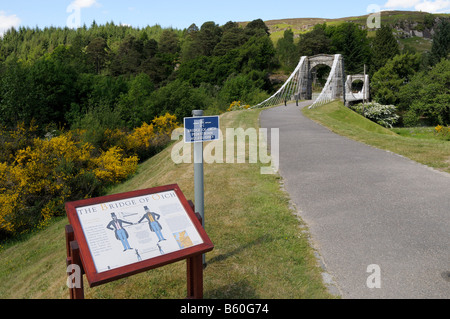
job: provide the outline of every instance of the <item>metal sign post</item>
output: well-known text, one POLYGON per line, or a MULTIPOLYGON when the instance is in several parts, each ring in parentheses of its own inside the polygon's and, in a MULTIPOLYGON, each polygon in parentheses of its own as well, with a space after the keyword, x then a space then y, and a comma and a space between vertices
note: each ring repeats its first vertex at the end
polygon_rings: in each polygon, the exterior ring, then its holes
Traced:
MULTIPOLYGON (((185 143, 194 143, 194 178, 195 200, 195 205, 196 211, 201 216, 203 229, 205 227, 204 202, 204 172, 203 143, 206 142, 219 140, 220 136, 219 127, 220 129, 219 116, 205 117, 204 118, 202 110, 193 110, 193 118, 184 118, 185 134, 185 143)), ((205 256, 203 254, 203 265, 206 266, 205 256)))
MULTIPOLYGON (((201 215, 203 227, 205 227, 204 204, 204 176, 203 153, 203 139, 200 141, 194 143, 194 177, 195 199, 195 205, 197 212, 201 215)), ((194 123, 194 130, 202 132, 203 124, 198 121, 194 123)), ((203 117, 203 111, 201 110, 193 110, 193 117, 203 117)))

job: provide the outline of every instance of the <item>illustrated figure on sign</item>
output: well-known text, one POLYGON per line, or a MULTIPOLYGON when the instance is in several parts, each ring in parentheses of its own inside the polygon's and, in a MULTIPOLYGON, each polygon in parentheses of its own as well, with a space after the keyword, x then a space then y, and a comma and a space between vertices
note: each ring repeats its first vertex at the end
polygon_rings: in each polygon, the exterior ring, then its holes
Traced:
POLYGON ((129 244, 128 241, 129 236, 127 232, 124 228, 123 226, 124 222, 126 224, 132 225, 134 224, 117 218, 116 213, 111 213, 112 220, 107 226, 107 228, 115 232, 116 239, 121 241, 123 245, 124 249, 124 253, 127 250, 132 249, 129 244))
POLYGON ((138 249, 135 249, 135 250, 137 257, 138 261, 142 261, 142 259, 139 253, 138 249))
POLYGON ((161 255, 165 254, 164 253, 164 252, 158 242, 157 246, 161 255))
POLYGON ((140 223, 146 219, 149 223, 150 230, 156 234, 159 240, 158 242, 160 242, 166 240, 163 236, 161 232, 162 228, 159 222, 157 221, 160 219, 160 215, 150 211, 148 207, 144 206, 146 213, 141 219, 138 223, 140 223))

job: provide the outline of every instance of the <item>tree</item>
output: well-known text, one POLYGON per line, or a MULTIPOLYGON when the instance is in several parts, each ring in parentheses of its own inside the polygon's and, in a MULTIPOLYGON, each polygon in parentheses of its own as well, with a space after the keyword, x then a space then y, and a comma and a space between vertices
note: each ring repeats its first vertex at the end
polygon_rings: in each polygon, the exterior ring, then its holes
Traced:
POLYGON ((240 55, 242 68, 240 72, 247 73, 254 70, 269 70, 273 67, 275 63, 275 59, 276 51, 274 47, 273 43, 269 36, 264 33, 259 33, 254 36, 247 41, 240 49, 240 55))
POLYGON ((442 58, 448 58, 450 54, 450 20, 442 20, 438 28, 438 29, 433 38, 433 43, 431 52, 432 60, 433 64, 439 63, 442 58))
POLYGON ((148 39, 144 41, 143 52, 144 57, 148 59, 148 58, 152 58, 155 57, 158 52, 158 43, 156 40, 152 39, 148 39))
POLYGON ((0 122, 10 128, 15 126, 18 122, 22 121, 28 125, 32 119, 32 112, 31 108, 28 104, 27 92, 28 92, 27 80, 28 68, 22 63, 15 59, 11 59, 3 64, 3 69, 0 75, 0 122))
POLYGON ((367 31, 360 28, 356 23, 346 22, 337 26, 327 27, 326 30, 327 35, 331 38, 332 49, 337 53, 342 54, 345 60, 345 67, 348 74, 355 74, 362 73, 364 69, 364 65, 369 63, 370 59, 370 48, 369 41, 367 37, 367 31))
POLYGON ((199 29, 196 24, 191 24, 191 26, 186 29, 184 38, 181 44, 181 62, 186 62, 194 59, 199 56, 201 51, 200 47, 199 42, 196 38, 198 37, 199 29))
POLYGON ((401 88, 399 96, 402 109, 405 113, 404 120, 404 124, 410 126, 418 125, 419 119, 425 119, 428 125, 450 125, 450 60, 444 59, 430 70, 419 72, 412 78, 410 82, 401 88))
POLYGON ((212 61, 212 57, 199 56, 183 63, 177 71, 177 77, 180 81, 185 82, 194 87, 199 87, 203 83, 212 83, 213 79, 210 72, 212 61))
POLYGON ((257 78, 257 74, 248 74, 246 75, 240 74, 235 76, 230 76, 225 82, 219 94, 219 98, 224 105, 229 105, 234 101, 241 101, 245 104, 254 104, 260 102, 260 101, 254 99, 255 94, 257 96, 261 93, 261 89, 264 85, 264 81, 259 78, 257 78), (256 80, 253 79, 253 75, 256 75, 256 80))
POLYGON ((186 117, 192 116, 192 110, 197 109, 206 109, 208 106, 208 101, 200 89, 194 88, 184 81, 178 80, 173 81, 151 94, 150 103, 149 107, 153 108, 160 114, 164 114, 168 112, 175 115, 179 119, 186 117))
POLYGON ((213 55, 218 56, 222 56, 226 54, 230 51, 243 45, 247 40, 243 29, 239 27, 237 23, 229 21, 222 27, 223 33, 221 40, 216 46, 213 51, 213 55))
POLYGON ((278 40, 277 45, 277 52, 281 63, 289 70, 293 70, 298 62, 298 58, 297 48, 294 42, 294 33, 289 29, 284 32, 284 36, 278 40))
POLYGON ((419 70, 421 62, 421 58, 420 54, 414 54, 405 53, 407 54, 398 55, 387 62, 385 66, 379 69, 374 75, 371 82, 372 92, 373 97, 379 104, 389 104, 398 105, 400 101, 399 92, 402 86, 406 85, 418 70, 419 70))
POLYGON ((253 36, 261 32, 263 32, 267 35, 270 36, 270 32, 269 29, 262 19, 256 19, 247 24, 247 26, 245 28, 245 32, 248 36, 249 37, 253 36))
POLYGON ((387 61, 391 59, 400 53, 398 42, 393 34, 393 31, 391 27, 387 25, 383 25, 381 28, 376 31, 376 35, 372 42, 372 63, 374 72, 378 70, 385 65, 387 61))
POLYGON ((331 54, 331 41, 329 37, 325 33, 326 24, 323 25, 319 25, 315 26, 313 30, 307 33, 301 35, 299 40, 298 47, 299 56, 313 56, 319 54, 331 54))
POLYGON ((175 55, 179 52, 180 48, 180 46, 178 36, 173 30, 164 30, 160 38, 159 45, 159 52, 164 54, 168 54, 175 55))
POLYGON ((150 77, 146 73, 141 73, 132 79, 130 83, 128 92, 121 94, 117 107, 121 114, 121 118, 124 119, 130 129, 140 126, 144 122, 148 122, 156 116, 155 110, 148 107, 150 95, 155 89, 150 77))
MULTIPOLYGON (((101 70, 105 64, 108 56, 108 52, 109 48, 104 38, 100 37, 97 37, 90 42, 86 49, 86 53, 88 57, 88 60, 91 64, 95 70, 96 74, 100 74, 101 70)), ((94 26, 95 22, 94 20, 93 24, 94 26)))
POLYGON ((111 62, 110 69, 112 74, 116 76, 121 75, 134 75, 138 73, 139 69, 144 58, 144 45, 143 41, 132 36, 127 36, 120 45, 120 46, 116 54, 114 54, 111 62))
POLYGON ((197 45, 201 48, 201 54, 207 56, 211 56, 214 49, 221 40, 222 34, 222 29, 218 25, 211 21, 206 22, 202 25, 198 34, 194 41, 197 41, 197 45))

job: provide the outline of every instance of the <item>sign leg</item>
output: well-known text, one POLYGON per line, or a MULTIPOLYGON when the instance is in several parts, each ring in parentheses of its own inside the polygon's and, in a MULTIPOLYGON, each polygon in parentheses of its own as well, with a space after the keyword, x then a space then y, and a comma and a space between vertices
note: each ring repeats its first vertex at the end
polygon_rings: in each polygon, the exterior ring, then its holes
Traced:
POLYGON ((187 259, 187 286, 188 294, 187 299, 203 299, 203 268, 202 255, 197 255, 187 259))

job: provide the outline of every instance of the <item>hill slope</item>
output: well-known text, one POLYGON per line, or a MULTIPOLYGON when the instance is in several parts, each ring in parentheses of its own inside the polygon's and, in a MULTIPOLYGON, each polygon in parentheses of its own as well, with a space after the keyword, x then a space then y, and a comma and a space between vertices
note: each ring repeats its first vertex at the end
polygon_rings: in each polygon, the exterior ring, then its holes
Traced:
MULTIPOLYGON (((382 24, 388 24, 393 27, 401 45, 415 48, 419 52, 428 51, 431 47, 431 38, 440 19, 445 18, 450 19, 450 14, 430 14, 425 12, 409 11, 383 11, 381 14, 382 24)), ((271 20, 265 21, 270 31, 272 40, 276 43, 277 40, 283 36, 285 30, 290 29, 294 32, 295 37, 298 38, 300 34, 310 31, 315 25, 326 23, 329 25, 336 25, 345 22, 351 22, 359 24, 365 28, 367 24, 368 15, 352 17, 345 17, 336 19, 314 18, 298 18, 271 20)), ((376 31, 369 31, 369 36, 373 36, 376 31)))

